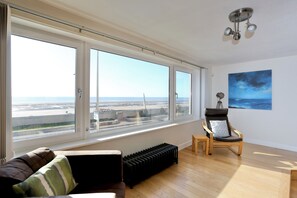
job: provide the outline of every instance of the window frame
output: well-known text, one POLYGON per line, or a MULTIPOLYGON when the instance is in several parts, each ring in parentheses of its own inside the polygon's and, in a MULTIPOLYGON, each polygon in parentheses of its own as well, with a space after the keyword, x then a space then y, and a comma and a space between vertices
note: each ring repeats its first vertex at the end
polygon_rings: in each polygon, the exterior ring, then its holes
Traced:
MULTIPOLYGON (((111 48, 96 44, 92 43, 88 43, 86 50, 90 57, 90 50, 92 49, 126 57, 139 60, 161 65, 169 68, 169 116, 169 120, 158 123, 146 124, 147 125, 134 126, 125 128, 111 129, 100 129, 105 133, 100 133, 100 131, 93 133, 88 132, 87 137, 103 137, 121 134, 122 135, 133 132, 138 131, 144 131, 172 124, 179 124, 197 119, 199 119, 200 111, 200 97, 197 97, 197 92, 199 95, 200 87, 200 82, 196 80, 200 77, 200 72, 201 72, 199 68, 195 69, 191 67, 187 67, 176 64, 172 64, 172 62, 161 59, 158 57, 146 57, 144 53, 139 54, 132 51, 132 53, 126 49, 119 49, 111 48), (183 72, 191 74, 191 113, 192 114, 178 117, 175 114, 176 109, 175 100, 175 93, 176 85, 175 72, 177 71, 183 72), (199 104, 194 105, 193 102, 198 100, 199 104), (194 89, 194 85, 199 85, 197 86, 194 89)), ((88 84, 90 80, 90 67, 88 67, 88 84)), ((89 109, 89 102, 85 109, 89 109)), ((88 120, 90 119, 90 115, 88 113, 88 120)), ((88 94, 89 92, 89 86, 88 88, 88 94)))
POLYGON ((173 73, 174 79, 172 80, 173 82, 174 83, 172 93, 175 95, 171 97, 174 101, 173 112, 173 120, 175 120, 177 122, 182 122, 187 120, 191 120, 198 119, 197 115, 199 115, 199 111, 201 111, 199 107, 199 106, 196 105, 195 106, 193 101, 199 101, 200 104, 200 101, 198 97, 197 96, 198 91, 199 93, 200 87, 201 86, 196 86, 200 83, 198 82, 197 81, 197 74, 200 73, 200 70, 195 71, 194 69, 185 67, 175 66, 173 70, 173 73), (190 111, 191 113, 187 115, 180 116, 176 116, 176 94, 175 96, 176 90, 176 72, 180 72, 187 73, 191 75, 191 91, 190 98, 191 104, 190 111))
MULTIPOLYGON (((97 137, 106 137, 116 135, 123 135, 139 131, 145 131, 156 128, 168 125, 174 123, 171 119, 171 112, 170 105, 171 107, 170 97, 171 99, 170 92, 171 92, 170 87, 170 81, 172 70, 173 67, 167 61, 159 59, 155 59, 151 57, 146 57, 145 54, 139 54, 124 48, 115 48, 117 47, 112 48, 96 44, 97 43, 88 43, 86 46, 86 52, 87 50, 89 56, 87 57, 90 57, 90 51, 91 49, 109 53, 134 59, 164 66, 168 67, 169 71, 168 85, 169 85, 168 91, 169 103, 168 107, 169 109, 169 114, 168 119, 169 120, 158 123, 151 123, 147 124, 121 128, 111 129, 102 129, 96 132, 91 133, 89 130, 87 134, 86 134, 88 138, 97 137)), ((90 83, 90 60, 88 60, 89 66, 87 71, 88 75, 88 83, 90 83)), ((89 109, 90 107, 89 102, 90 98, 89 93, 88 95, 88 99, 86 103, 88 103, 89 104, 85 104, 85 109, 89 109)), ((87 120, 90 120, 90 113, 88 111, 87 119, 87 120)), ((87 89, 88 93, 90 92, 90 84, 88 84, 88 88, 87 89)), ((90 128, 89 123, 88 121, 86 123, 88 127, 87 126, 88 130, 90 128)))
POLYGON ((98 138, 121 137, 133 134, 153 131, 159 128, 175 125, 191 122, 200 118, 201 106, 200 102, 201 96, 201 88, 200 83, 201 79, 201 69, 190 66, 170 60, 152 53, 126 46, 110 44, 97 40, 90 39, 80 36, 70 34, 65 31, 59 30, 29 22, 19 24, 18 19, 17 22, 12 24, 12 34, 59 45, 69 46, 77 49, 76 64, 76 80, 75 84, 76 96, 76 131, 72 134, 57 134, 50 136, 45 136, 32 139, 25 139, 12 142, 16 151, 28 150, 40 146, 49 146, 66 145, 72 142, 83 142, 83 145, 100 141, 98 138), (169 120, 158 123, 147 124, 145 125, 129 127, 121 129, 111 129, 104 133, 90 133, 90 85, 90 49, 95 49, 106 52, 139 60, 161 65, 169 68, 169 115, 169 120), (192 90, 191 99, 191 115, 176 117, 175 114, 176 107, 175 102, 175 71, 187 72, 191 74, 191 86, 192 90), (82 98, 78 100, 77 92, 78 88, 83 90, 82 98))
MULTIPOLYGON (((77 91, 82 85, 82 79, 81 75, 83 72, 81 67, 82 63, 83 42, 72 38, 67 37, 37 28, 12 22, 12 35, 14 35, 44 42, 73 48, 76 49, 75 72, 76 76, 75 81, 75 98, 75 132, 67 132, 63 134, 56 134, 42 135, 38 137, 31 138, 25 137, 13 138, 13 144, 16 151, 20 150, 23 148, 29 148, 33 145, 36 147, 45 145, 62 144, 71 141, 75 141, 81 139, 83 133, 82 112, 82 99, 79 99, 77 91)), ((12 117, 10 118, 12 122, 12 117)))

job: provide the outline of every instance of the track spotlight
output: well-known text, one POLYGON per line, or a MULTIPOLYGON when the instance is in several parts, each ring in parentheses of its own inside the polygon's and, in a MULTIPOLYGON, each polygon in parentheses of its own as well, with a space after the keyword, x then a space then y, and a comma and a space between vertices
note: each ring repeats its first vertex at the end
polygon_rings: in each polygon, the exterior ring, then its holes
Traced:
POLYGON ((251 17, 253 13, 253 9, 251 8, 242 8, 234 11, 229 14, 229 20, 234 23, 234 30, 233 30, 229 27, 226 28, 224 32, 224 35, 227 36, 233 35, 233 39, 235 40, 239 40, 241 37, 241 35, 239 29, 239 23, 247 20, 247 27, 246 27, 248 32, 254 32, 257 28, 257 26, 256 25, 249 22, 249 20, 251 17))

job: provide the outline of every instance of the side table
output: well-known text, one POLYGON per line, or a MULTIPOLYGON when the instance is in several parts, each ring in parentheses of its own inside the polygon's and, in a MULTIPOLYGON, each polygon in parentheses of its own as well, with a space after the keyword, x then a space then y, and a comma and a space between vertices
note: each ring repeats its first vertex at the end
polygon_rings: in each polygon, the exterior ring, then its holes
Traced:
POLYGON ((209 151, 209 138, 207 136, 203 135, 192 135, 192 151, 196 150, 195 151, 196 156, 198 153, 198 146, 199 142, 202 142, 203 144, 203 150, 205 150, 205 154, 208 155, 209 151))

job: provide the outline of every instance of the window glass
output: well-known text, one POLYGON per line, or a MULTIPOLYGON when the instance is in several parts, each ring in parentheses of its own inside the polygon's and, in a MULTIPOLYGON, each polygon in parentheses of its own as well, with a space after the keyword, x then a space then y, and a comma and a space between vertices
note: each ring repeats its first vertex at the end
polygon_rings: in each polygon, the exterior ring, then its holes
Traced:
POLYGON ((176 107, 176 117, 180 117, 193 114, 192 113, 191 111, 192 107, 192 97, 191 99, 192 91, 191 74, 186 72, 176 71, 176 93, 175 91, 176 99, 175 103, 176 107))
POLYGON ((91 61, 90 70, 90 125, 91 133, 100 129, 121 128, 139 125, 144 125, 152 123, 160 123, 169 119, 169 69, 168 67, 118 55, 113 54, 92 49, 90 57, 91 61))
POLYGON ((13 35, 11 39, 11 53, 12 61, 11 65, 12 85, 12 118, 13 134, 14 138, 26 137, 27 138, 33 138, 39 136, 69 132, 75 132, 75 81, 76 49, 64 46, 13 35))

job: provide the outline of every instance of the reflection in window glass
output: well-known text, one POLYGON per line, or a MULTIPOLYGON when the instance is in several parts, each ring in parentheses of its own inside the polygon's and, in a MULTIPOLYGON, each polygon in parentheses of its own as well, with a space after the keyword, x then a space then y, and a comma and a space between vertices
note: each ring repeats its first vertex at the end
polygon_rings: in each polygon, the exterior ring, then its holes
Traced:
POLYGON ((75 81, 76 49, 69 47, 54 44, 35 40, 17 36, 12 36, 11 44, 12 50, 12 61, 11 66, 12 72, 12 116, 13 134, 14 138, 24 137, 28 138, 32 138, 44 135, 71 132, 75 132, 75 81))
POLYGON ((177 71, 176 72, 176 117, 187 116, 185 115, 190 115, 192 114, 191 109, 192 107, 191 102, 191 74, 185 72, 177 71))
POLYGON ((165 66, 155 64, 126 57, 100 51, 96 50, 91 50, 90 83, 90 124, 91 132, 99 131, 99 129, 122 128, 139 125, 143 125, 153 123, 160 123, 169 119, 169 68, 165 66))

